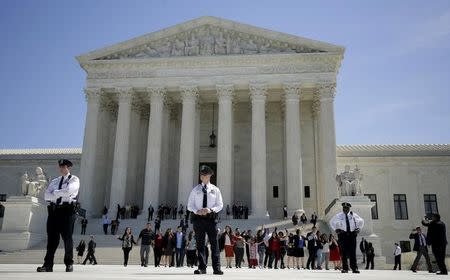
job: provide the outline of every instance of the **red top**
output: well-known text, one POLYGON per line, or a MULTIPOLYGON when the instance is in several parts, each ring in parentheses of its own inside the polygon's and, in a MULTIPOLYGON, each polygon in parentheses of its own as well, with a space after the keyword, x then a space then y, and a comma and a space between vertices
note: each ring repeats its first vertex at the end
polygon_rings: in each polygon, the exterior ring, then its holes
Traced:
POLYGON ((272 236, 269 240, 269 247, 271 251, 276 251, 280 250, 280 240, 278 238, 274 238, 272 236))
POLYGON ((155 237, 155 247, 160 248, 164 247, 163 246, 163 236, 161 234, 157 234, 155 237))

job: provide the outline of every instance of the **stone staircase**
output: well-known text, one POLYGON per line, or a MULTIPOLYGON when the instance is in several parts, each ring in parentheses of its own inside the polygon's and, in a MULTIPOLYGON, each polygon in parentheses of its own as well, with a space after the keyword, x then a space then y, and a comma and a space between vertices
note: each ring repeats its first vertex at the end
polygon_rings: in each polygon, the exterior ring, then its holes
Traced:
MULTIPOLYGON (((104 236, 101 221, 101 219, 90 219, 87 229, 86 235, 80 235, 81 227, 77 222, 74 231, 74 247, 76 247, 82 238, 87 242, 90 234, 94 235, 97 246, 95 255, 99 264, 112 264, 119 265, 123 263, 123 256, 121 248, 121 243, 116 236, 109 234, 104 236)), ((254 234, 263 225, 272 231, 276 227, 280 230, 288 229, 293 232, 299 227, 305 234, 311 229, 312 224, 306 224, 295 228, 290 220, 267 220, 259 219, 237 220, 223 220, 217 225, 222 230, 226 225, 230 225, 233 229, 238 228, 241 230, 251 229, 254 234)), ((46 247, 46 240, 29 249, 10 252, 0 252, 0 263, 9 264, 41 264, 45 255, 46 247)), ((120 236, 126 227, 131 227, 136 239, 141 229, 145 227, 146 219, 128 219, 121 221, 118 233, 120 236)), ((139 250, 139 246, 135 246, 130 253, 130 259, 129 263, 139 265, 140 263, 139 250)), ((161 224, 162 231, 168 228, 174 229, 179 225, 179 220, 164 220, 161 224)), ((62 239, 55 255, 55 263, 63 263, 63 256, 64 252, 62 239)), ((326 223, 319 220, 317 225, 321 232, 329 233, 329 228, 326 223)), ((153 264, 153 250, 150 255, 150 264, 153 264)), ((224 255, 221 253, 222 261, 225 262, 224 255)), ((193 226, 189 225, 188 232, 193 226)), ((74 257, 77 253, 74 249, 74 257)), ((74 260, 76 263, 76 256, 74 260)))

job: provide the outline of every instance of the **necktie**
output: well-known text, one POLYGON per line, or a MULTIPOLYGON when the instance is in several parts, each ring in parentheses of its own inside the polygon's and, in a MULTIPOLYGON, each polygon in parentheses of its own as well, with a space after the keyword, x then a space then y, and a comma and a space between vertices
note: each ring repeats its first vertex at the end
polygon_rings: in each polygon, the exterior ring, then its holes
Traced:
POLYGON ((420 246, 425 246, 425 243, 423 234, 420 234, 420 246))
POLYGON ((345 218, 346 216, 346 231, 349 232, 350 232, 350 224, 348 216, 348 214, 346 214, 345 218))
MULTIPOLYGON (((64 181, 64 176, 62 176, 61 180, 58 187, 58 190, 62 189, 63 179, 64 181)), ((57 205, 61 204, 62 198, 63 197, 59 197, 56 202, 57 205)))
POLYGON ((203 185, 202 189, 203 193, 203 202, 202 207, 205 208, 207 207, 207 194, 206 185, 203 185))

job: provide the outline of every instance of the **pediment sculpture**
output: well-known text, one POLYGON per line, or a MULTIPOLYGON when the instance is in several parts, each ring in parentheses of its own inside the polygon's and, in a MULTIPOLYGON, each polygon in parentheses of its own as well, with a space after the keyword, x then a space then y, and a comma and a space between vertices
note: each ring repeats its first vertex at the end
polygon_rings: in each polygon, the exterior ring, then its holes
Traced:
POLYGON ((324 51, 301 45, 289 43, 263 37, 259 35, 250 34, 233 30, 225 29, 221 27, 209 25, 205 25, 158 40, 151 41, 145 44, 98 58, 97 60, 132 59, 146 58, 165 57, 196 56, 230 55, 251 54, 284 53, 316 53, 324 51))
POLYGON ((350 166, 346 165, 344 171, 336 176, 336 180, 338 185, 338 189, 340 196, 361 196, 363 195, 362 191, 361 184, 363 177, 361 171, 357 165, 353 171, 350 171, 350 166))

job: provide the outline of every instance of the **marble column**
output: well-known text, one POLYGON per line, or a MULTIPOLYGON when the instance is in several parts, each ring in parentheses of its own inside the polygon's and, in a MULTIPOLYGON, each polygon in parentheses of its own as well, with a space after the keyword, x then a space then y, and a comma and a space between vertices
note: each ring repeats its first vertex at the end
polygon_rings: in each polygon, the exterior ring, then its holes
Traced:
POLYGON ((188 197, 193 187, 194 178, 198 174, 194 174, 195 166, 195 157, 194 153, 195 149, 194 144, 195 146, 196 110, 196 106, 198 95, 198 88, 195 86, 180 86, 182 102, 182 114, 181 135, 180 148, 179 169, 178 192, 178 205, 181 204, 186 205, 187 203, 188 197))
POLYGON ((152 87, 148 89, 150 104, 149 126, 147 140, 147 148, 145 178, 143 206, 144 210, 148 209, 149 205, 156 207, 159 205, 159 195, 160 181, 161 163, 162 141, 162 134, 164 102, 166 91, 165 87, 152 87))
POLYGON ((80 190, 79 200, 83 208, 86 209, 88 216, 99 215, 96 211, 98 207, 95 207, 94 204, 97 200, 98 196, 94 195, 99 193, 95 191, 98 186, 95 186, 95 171, 97 139, 98 137, 97 131, 99 115, 101 88, 86 88, 85 93, 87 104, 87 109, 83 147, 83 151, 81 162, 81 167, 80 175, 82 188, 80 190))
POLYGON ((323 216, 325 208, 332 202, 332 200, 338 197, 338 193, 335 180, 336 172, 336 138, 335 131, 334 108, 335 84, 323 84, 319 85, 319 89, 315 97, 320 100, 320 102, 317 122, 318 124, 318 155, 319 153, 318 163, 320 183, 318 193, 319 197, 318 212, 319 216, 323 216))
POLYGON ((115 140, 112 174, 110 199, 109 212, 109 219, 116 219, 117 209, 117 204, 121 204, 119 206, 124 207, 126 202, 125 199, 127 176, 128 157, 129 149, 130 125, 132 101, 133 94, 131 88, 118 88, 117 90, 118 106, 118 112, 116 133, 115 140))
POLYGON ((284 88, 285 94, 284 98, 285 104, 285 125, 286 165, 286 204, 290 213, 292 213, 299 209, 303 209, 303 195, 302 172, 301 144, 300 113, 300 84, 294 83, 285 83, 284 88))
POLYGON ((219 170, 217 177, 217 184, 221 191, 223 199, 224 209, 228 204, 231 207, 233 199, 233 194, 232 190, 233 182, 232 170, 233 166, 233 118, 232 101, 234 92, 233 85, 217 85, 216 87, 217 91, 219 108, 218 117, 218 129, 217 170, 219 170))
POLYGON ((251 218, 265 218, 267 211, 267 202, 266 195, 267 191, 266 174, 266 131, 265 110, 267 90, 267 86, 264 84, 254 83, 256 84, 250 84, 250 95, 252 106, 252 126, 251 159, 251 197, 252 207, 251 218))

